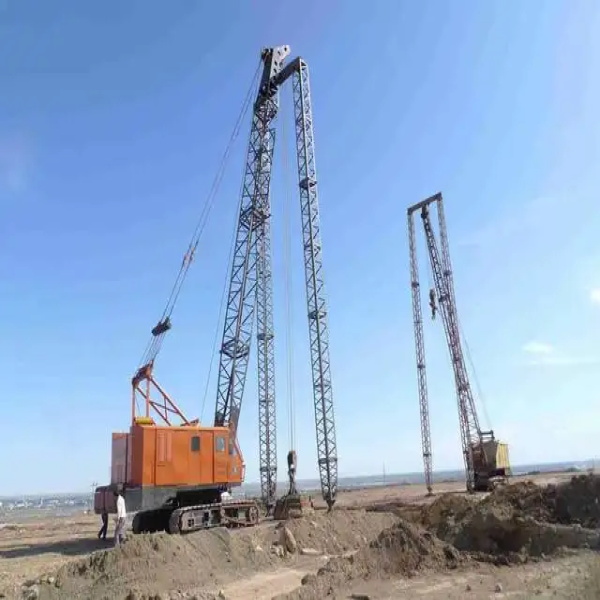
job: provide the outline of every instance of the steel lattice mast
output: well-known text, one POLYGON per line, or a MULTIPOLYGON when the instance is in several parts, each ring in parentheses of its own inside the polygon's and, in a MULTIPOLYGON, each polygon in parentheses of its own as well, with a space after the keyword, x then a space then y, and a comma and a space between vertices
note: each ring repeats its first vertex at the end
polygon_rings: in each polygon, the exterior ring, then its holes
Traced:
POLYGON ((471 492, 474 488, 475 472, 473 454, 474 445, 482 443, 482 433, 480 427, 462 348, 449 251, 443 208, 443 201, 441 193, 439 193, 409 208, 409 219, 413 212, 420 210, 436 292, 440 307, 445 334, 454 372, 460 427, 462 448, 466 474, 467 489, 471 492), (441 252, 438 246, 429 215, 429 206, 435 204, 438 212, 439 234, 441 242, 441 252))
POLYGON ((307 64, 299 57, 284 67, 283 62, 289 53, 288 45, 263 50, 262 57, 264 66, 261 84, 255 106, 244 181, 221 350, 215 424, 228 426, 236 432, 250 351, 255 301, 258 315, 260 464, 262 495, 267 505, 271 505, 275 495, 276 469, 274 350, 270 256, 270 208, 269 193, 274 141, 271 125, 277 113, 279 87, 293 75, 293 90, 306 283, 319 469, 323 496, 329 507, 334 505, 337 489, 337 455, 330 369, 327 317, 322 268, 320 231, 310 89, 307 64))
POLYGON ((337 453, 329 351, 329 338, 327 320, 327 307, 324 290, 323 270, 321 254, 322 246, 321 242, 311 99, 308 66, 302 59, 297 59, 293 80, 293 89, 298 170, 301 207, 307 301, 313 384, 318 458, 322 494, 329 507, 333 506, 337 491, 337 453))
POLYGON ((426 362, 422 313, 419 276, 413 212, 409 208, 408 215, 408 225, 410 256, 411 289, 416 358, 420 415, 422 450, 424 467, 425 481, 428 493, 432 494, 432 455, 428 395, 426 369, 426 362))
MULTIPOLYGON (((275 500, 277 479, 276 409, 275 402, 275 369, 272 284, 270 218, 265 218, 257 228, 257 336, 258 358, 258 396, 259 418, 259 446, 260 476, 262 497, 270 511, 275 500)), ((273 143, 271 143, 269 155, 272 160, 273 143)), ((271 138, 274 143, 274 130, 271 130, 271 138)), ((270 202, 267 215, 270 215, 270 202)))
POLYGON ((274 60, 273 52, 262 58, 265 62, 262 80, 254 107, 235 244, 221 350, 215 418, 215 424, 229 426, 236 433, 250 350, 257 285, 257 231, 270 216, 269 195, 273 148, 273 138, 270 126, 278 111, 278 94, 271 84, 272 72, 278 63, 274 60))
POLYGON ((271 126, 279 108, 278 86, 273 83, 273 76, 279 73, 289 50, 287 45, 262 51, 263 71, 254 108, 240 208, 221 350, 215 417, 215 424, 229 426, 235 434, 237 429, 250 351, 254 307, 258 302, 259 374, 259 452, 262 496, 268 507, 273 503, 276 487, 276 441, 271 435, 276 427, 274 380, 274 354, 270 241, 270 186, 274 145, 274 131, 271 126))

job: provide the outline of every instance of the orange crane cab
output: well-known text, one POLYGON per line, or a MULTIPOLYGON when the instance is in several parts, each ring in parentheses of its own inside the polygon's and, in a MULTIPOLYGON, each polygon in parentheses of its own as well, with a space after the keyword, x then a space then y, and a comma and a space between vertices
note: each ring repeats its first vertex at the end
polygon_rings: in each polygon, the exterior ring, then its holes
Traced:
POLYGON ((127 506, 131 511, 143 510, 156 505, 157 501, 164 501, 178 489, 187 488, 224 491, 243 482, 244 476, 243 460, 237 443, 230 439, 230 430, 224 427, 203 427, 199 425, 166 426, 156 425, 152 418, 138 417, 134 421, 128 433, 112 433, 112 458, 111 479, 113 484, 121 484, 127 491, 127 506))
POLYGON ((222 493, 242 484, 245 470, 242 454, 230 428, 200 425, 197 420, 188 421, 171 399, 152 377, 152 365, 144 365, 132 380, 132 423, 129 432, 115 432, 112 436, 111 485, 98 487, 95 494, 95 513, 116 512, 114 489, 120 489, 124 494, 128 511, 137 513, 134 519, 134 532, 165 530, 173 532, 181 530, 180 524, 169 523, 174 514, 179 515, 185 509, 201 513, 194 518, 186 514, 186 527, 192 531, 204 522, 205 526, 221 524, 227 516, 238 524, 254 524, 258 519, 258 508, 253 501, 228 502, 225 516, 220 509, 222 493), (135 410, 140 395, 145 400, 146 416, 137 416, 135 410), (182 421, 181 425, 171 425, 170 418, 175 413, 182 421), (151 410, 163 420, 164 424, 157 424, 150 414, 151 410), (158 390, 159 400, 152 396, 158 390))

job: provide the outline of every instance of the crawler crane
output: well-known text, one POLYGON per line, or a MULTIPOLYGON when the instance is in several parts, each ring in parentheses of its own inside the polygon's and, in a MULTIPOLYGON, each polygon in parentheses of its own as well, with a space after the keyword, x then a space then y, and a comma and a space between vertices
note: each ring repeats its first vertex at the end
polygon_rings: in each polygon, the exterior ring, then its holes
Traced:
POLYGON ((132 423, 129 433, 113 434, 113 464, 111 485, 96 488, 95 512, 115 510, 112 489, 122 487, 129 511, 137 511, 133 525, 134 533, 165 530, 171 533, 186 532, 214 526, 248 526, 259 522, 258 505, 253 501, 221 501, 221 494, 244 481, 244 465, 237 439, 238 424, 249 358, 255 310, 257 315, 260 475, 263 500, 271 509, 275 505, 277 460, 276 453, 274 356, 270 235, 270 186, 275 138, 274 124, 279 108, 279 89, 288 79, 292 80, 312 372, 319 473, 323 497, 331 509, 335 501, 337 490, 337 455, 330 368, 326 302, 324 292, 312 114, 308 67, 301 57, 285 63, 290 51, 288 45, 264 49, 261 54, 262 72, 253 106, 251 131, 234 245, 220 356, 214 425, 207 427, 187 418, 153 377, 154 363, 164 336, 171 327, 170 315, 198 243, 202 227, 198 228, 188 248, 171 296, 161 319, 155 327, 142 364, 132 379, 132 423), (140 396, 145 404, 145 414, 141 416, 136 413, 136 401, 140 396), (160 419, 164 425, 157 425, 152 415, 160 419), (180 425, 171 423, 176 416, 180 425))
POLYGON ((414 214, 420 212, 433 279, 433 288, 429 290, 429 305, 434 319, 439 307, 454 373, 467 491, 486 490, 501 482, 505 482, 510 474, 508 447, 495 439, 493 431, 482 431, 480 425, 462 348, 443 206, 442 194, 439 193, 408 208, 408 224, 412 299, 420 410, 423 457, 426 485, 430 495, 432 491, 432 457, 423 325, 415 233, 414 214), (440 248, 437 242, 429 212, 431 206, 437 207, 440 248))

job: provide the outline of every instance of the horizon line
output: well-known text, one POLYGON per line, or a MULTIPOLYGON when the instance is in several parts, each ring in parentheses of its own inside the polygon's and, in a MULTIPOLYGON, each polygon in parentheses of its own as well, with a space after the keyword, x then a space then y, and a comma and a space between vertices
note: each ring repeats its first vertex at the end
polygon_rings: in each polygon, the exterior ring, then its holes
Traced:
MULTIPOLYGON (((0 500, 9 499, 20 497, 25 498, 30 497, 49 496, 92 495, 90 483, 90 491, 50 492, 35 492, 0 495, 0 500)), ((417 471, 395 472, 382 472, 378 473, 339 476, 337 480, 368 478, 382 477, 384 474, 386 478, 414 475, 425 475, 422 470, 417 471)), ((539 467, 558 465, 567 465, 576 466, 583 463, 591 463, 596 462, 596 458, 590 458, 586 459, 533 463, 524 463, 512 466, 513 471, 520 468, 540 466, 539 467)), ((464 468, 446 469, 434 470, 433 474, 455 473, 464 472, 464 468)), ((241 484, 239 487, 260 485, 260 481, 248 481, 241 484)), ((319 477, 297 479, 298 483, 303 482, 308 482, 319 481, 319 477)), ((283 483, 287 483, 287 480, 278 480, 276 484, 283 483)), ((96 484, 99 485, 108 485, 106 484, 96 484)))

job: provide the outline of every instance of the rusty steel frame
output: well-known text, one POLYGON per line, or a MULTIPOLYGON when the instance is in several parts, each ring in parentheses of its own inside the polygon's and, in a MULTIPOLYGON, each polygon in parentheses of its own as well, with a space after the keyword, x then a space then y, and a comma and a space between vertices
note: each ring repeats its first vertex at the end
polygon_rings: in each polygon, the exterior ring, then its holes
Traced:
POLYGON ((181 419, 179 425, 187 425, 192 426, 198 424, 198 419, 190 420, 185 416, 174 401, 160 385, 153 376, 153 364, 149 363, 139 368, 132 380, 132 424, 134 424, 136 419, 136 413, 137 401, 140 396, 143 400, 145 408, 145 417, 152 418, 152 411, 166 426, 174 426, 171 418, 175 416, 181 419), (157 392, 159 396, 159 400, 153 397, 153 392, 157 392))

